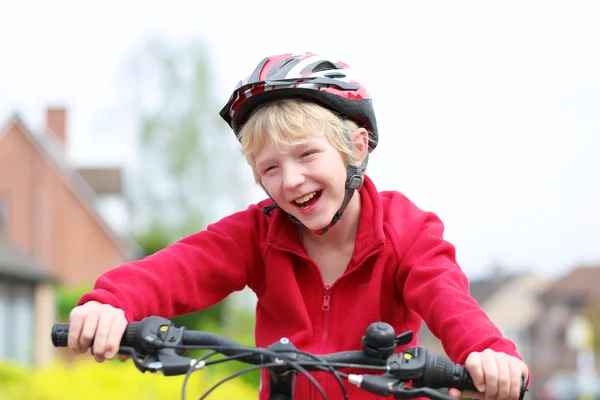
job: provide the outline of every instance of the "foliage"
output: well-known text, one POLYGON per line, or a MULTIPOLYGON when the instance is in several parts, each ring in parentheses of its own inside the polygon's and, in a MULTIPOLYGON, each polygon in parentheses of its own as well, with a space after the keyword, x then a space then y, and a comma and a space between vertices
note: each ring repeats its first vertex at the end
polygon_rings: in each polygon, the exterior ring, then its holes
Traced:
MULTIPOLYGON (((244 345, 251 346, 255 345, 254 327, 255 325, 255 314, 244 307, 237 309, 230 306, 226 315, 228 317, 223 319, 221 328, 222 334, 235 340, 244 345)), ((242 375, 241 379, 254 387, 258 387, 260 380, 260 371, 256 370, 242 375)), ((246 364, 235 362, 230 365, 233 370, 237 370, 248 367, 246 364)))
MULTIPOLYGON (((206 310, 191 314, 179 316, 171 319, 176 326, 184 326, 189 329, 196 329, 223 334, 245 345, 254 346, 254 325, 255 315, 246 308, 238 309, 229 306, 226 312, 220 312, 225 309, 222 302, 206 310)), ((83 293, 87 292, 91 288, 78 288, 58 287, 59 321, 68 321, 70 312, 83 293)), ((248 366, 239 362, 234 361, 225 364, 221 364, 211 367, 210 371, 218 371, 224 374, 230 374, 248 366)), ((260 379, 260 371, 254 371, 243 375, 238 379, 253 387, 257 387, 260 379)), ((24 371, 13 370, 0 370, 0 387, 2 387, 3 378, 12 377, 9 381, 16 381, 19 374, 24 371)), ((188 351, 187 355, 194 357, 200 356, 201 352, 197 351, 188 351)))
MULTIPOLYGON (((120 400, 151 400, 180 399, 184 377, 165 377, 161 375, 141 374, 130 362, 108 361, 100 365, 88 357, 83 357, 71 362, 58 362, 46 368, 29 370, 12 364, 0 364, 0 392, 2 400, 102 400, 109 399, 120 400)), ((209 395, 209 399, 257 399, 257 387, 249 385, 236 378, 222 385, 209 395)), ((187 385, 186 398, 197 398, 225 376, 223 371, 212 371, 208 369, 196 372, 191 377, 187 385)))
MULTIPOLYGON (((127 65, 132 98, 132 111, 137 124, 139 153, 139 160, 130 192, 132 219, 138 237, 145 236, 158 237, 159 241, 173 241, 204 228, 214 216, 216 210, 223 211, 223 207, 236 206, 236 195, 243 190, 239 175, 242 158, 239 154, 237 142, 227 126, 218 115, 219 107, 213 96, 213 84, 215 80, 209 62, 211 58, 202 42, 197 40, 178 45, 160 40, 152 40, 142 45, 127 65)), ((149 244, 153 239, 149 238, 141 241, 149 244)))
POLYGON ((65 286, 57 286, 57 311, 58 317, 60 321, 68 321, 70 312, 76 305, 81 296, 85 293, 91 290, 91 287, 76 287, 76 288, 65 286))
MULTIPOLYGON (((143 250, 144 256, 155 253, 177 240, 202 229, 220 213, 225 213, 236 204, 244 187, 239 176, 242 158, 237 148, 238 143, 218 114, 219 108, 212 94, 214 78, 209 61, 210 57, 203 43, 197 40, 181 44, 170 43, 162 40, 151 40, 141 45, 126 65, 127 79, 132 102, 131 110, 137 125, 138 162, 133 172, 135 177, 128 193, 133 237, 143 250)), ((197 329, 207 324, 220 323, 226 302, 221 302, 208 309, 175 318, 174 323, 197 329)))

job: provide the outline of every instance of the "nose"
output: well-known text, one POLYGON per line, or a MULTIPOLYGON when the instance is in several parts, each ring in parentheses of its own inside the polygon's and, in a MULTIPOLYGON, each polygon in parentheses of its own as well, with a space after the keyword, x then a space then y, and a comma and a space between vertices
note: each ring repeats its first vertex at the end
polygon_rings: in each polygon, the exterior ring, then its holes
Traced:
POLYGON ((283 166, 282 167, 283 178, 282 183, 284 189, 293 189, 297 187, 303 183, 305 179, 304 173, 298 165, 288 164, 283 166))

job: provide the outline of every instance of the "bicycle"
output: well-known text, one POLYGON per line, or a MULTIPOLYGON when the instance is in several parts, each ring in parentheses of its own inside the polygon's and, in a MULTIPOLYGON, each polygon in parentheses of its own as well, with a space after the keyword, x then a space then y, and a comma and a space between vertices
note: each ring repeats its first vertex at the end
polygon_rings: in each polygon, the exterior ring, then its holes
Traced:
MULTIPOLYGON (((128 324, 121 342, 119 354, 130 356, 135 366, 142 372, 161 373, 166 376, 186 375, 182 389, 182 399, 185 399, 186 385, 191 373, 213 364, 234 360, 238 360, 252 365, 225 378, 209 389, 200 399, 204 399, 220 385, 244 373, 263 368, 269 370, 269 400, 291 400, 293 396, 294 380, 298 373, 303 374, 317 389, 324 399, 328 399, 317 381, 307 372, 319 370, 328 371, 334 375, 346 399, 348 398, 342 378, 366 391, 386 397, 403 398, 426 397, 433 400, 449 400, 453 398, 435 389, 450 388, 476 390, 466 369, 444 357, 437 356, 424 347, 409 347, 398 353, 394 352, 396 347, 406 345, 412 340, 412 330, 397 335, 389 324, 381 322, 372 323, 367 329, 361 343, 362 350, 338 352, 327 354, 312 354, 298 350, 286 337, 265 348, 246 346, 221 335, 202 331, 189 330, 184 327, 176 327, 169 319, 153 316, 128 324), (211 351, 197 359, 184 356, 185 350, 202 349, 211 351), (348 368, 375 371, 380 374, 346 374, 338 370, 348 368), (212 361, 207 359, 217 354, 226 356, 212 361)), ((57 323, 52 326, 51 339, 55 347, 67 347, 69 324, 57 323)), ((519 400, 522 400, 527 389, 523 378, 519 400)))

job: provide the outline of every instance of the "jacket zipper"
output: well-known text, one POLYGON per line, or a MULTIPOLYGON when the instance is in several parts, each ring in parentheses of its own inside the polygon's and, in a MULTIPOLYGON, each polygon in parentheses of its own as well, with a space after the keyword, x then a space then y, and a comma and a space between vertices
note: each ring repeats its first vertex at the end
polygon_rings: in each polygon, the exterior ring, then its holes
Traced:
POLYGON ((325 291, 323 299, 322 310, 324 311, 328 311, 330 307, 331 293, 331 288, 328 284, 326 287, 325 285, 325 291))
POLYGON ((321 348, 324 348, 326 344, 328 336, 329 324, 329 314, 331 298, 332 291, 331 286, 327 285, 324 292, 323 298, 322 309, 324 313, 323 328, 322 339, 322 343, 321 348))
MULTIPOLYGON (((325 287, 323 298, 322 309, 324 314, 323 317, 322 335, 321 350, 325 348, 327 341, 330 322, 330 316, 329 309, 330 311, 331 293, 332 293, 331 286, 327 285, 325 287)), ((317 393, 316 388, 312 394, 311 398, 316 400, 317 393)), ((326 381, 322 381, 324 382, 320 382, 326 392, 326 381)))
MULTIPOLYGON (((322 350, 325 346, 328 338, 329 322, 329 313, 332 294, 332 287, 340 280, 348 275, 352 274, 355 271, 370 258, 381 250, 381 244, 375 249, 362 259, 363 260, 350 271, 346 272, 330 285, 325 285, 323 275, 318 265, 310 258, 300 253, 278 245, 271 241, 270 242, 272 247, 278 250, 287 252, 309 261, 315 266, 319 275, 321 285, 324 290, 322 306, 322 309, 324 313, 323 328, 321 348, 322 350)), ((309 392, 311 400, 316 400, 317 396, 316 388, 311 384, 309 392)), ((326 391, 326 387, 322 388, 326 391)))
POLYGON ((271 241, 270 242, 272 247, 278 250, 287 252, 309 261, 316 269, 319 275, 321 285, 324 290, 322 309, 325 314, 324 316, 322 340, 321 349, 325 346, 328 337, 329 321, 329 313, 332 291, 333 286, 341 279, 351 274, 355 271, 371 257, 381 251, 381 242, 376 249, 375 249, 362 259, 360 263, 350 271, 344 273, 330 286, 324 284, 323 274, 317 264, 310 258, 305 255, 290 249, 281 246, 271 241))
MULTIPOLYGON (((316 269, 319 275, 322 288, 325 287, 325 293, 323 298, 322 309, 326 314, 329 309, 329 307, 331 296, 331 288, 324 285, 324 279, 319 267, 313 260, 305 255, 290 249, 281 246, 269 240, 270 245, 274 248, 278 250, 287 252, 295 255, 301 258, 309 261, 316 269)), ((317 392, 315 386, 311 384, 309 386, 309 394, 310 400, 316 400, 317 396, 317 392)), ((322 347, 326 336, 326 331, 324 328, 323 332, 322 343, 322 347)), ((320 384, 319 379, 315 377, 320 384)))
MULTIPOLYGON (((330 322, 330 313, 329 313, 332 294, 332 289, 338 281, 354 272, 371 257, 376 254, 381 250, 381 246, 379 246, 371 252, 358 264, 350 271, 346 272, 330 285, 332 286, 326 285, 324 289, 322 308, 323 312, 324 312, 323 327, 321 350, 325 348, 327 341, 330 322)), ((311 384, 310 399, 313 400, 317 400, 317 389, 311 384)), ((320 275, 322 285, 324 285, 323 275, 317 265, 318 271, 320 275)), ((319 382, 321 383, 326 393, 328 388, 326 387, 327 381, 319 382)))

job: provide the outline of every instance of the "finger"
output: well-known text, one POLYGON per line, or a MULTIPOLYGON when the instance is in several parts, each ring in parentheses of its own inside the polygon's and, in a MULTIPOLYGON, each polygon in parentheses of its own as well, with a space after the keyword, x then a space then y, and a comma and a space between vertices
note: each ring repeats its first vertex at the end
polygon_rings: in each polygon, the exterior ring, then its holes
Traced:
POLYGON ((498 373, 498 393, 497 397, 500 399, 509 399, 511 394, 511 373, 508 358, 508 356, 501 354, 496 353, 495 357, 498 373))
POLYGON ((513 400, 518 400, 520 395, 521 385, 521 380, 525 379, 526 381, 528 373, 527 368, 524 363, 517 359, 511 358, 509 361, 510 373, 511 387, 510 398, 513 400))
POLYGON ((79 353, 86 353, 90 347, 95 335, 98 323, 99 313, 98 309, 92 308, 88 312, 84 320, 78 345, 79 345, 79 353))
POLYGON ((127 321, 124 316, 117 314, 114 318, 107 339, 107 341, 105 357, 111 359, 117 354, 120 346, 121 341, 127 325, 127 321))
POLYGON ((119 355, 119 360, 122 362, 124 362, 128 360, 129 358, 129 356, 121 355, 119 355))
POLYGON ((75 354, 79 354, 79 340, 85 317, 81 313, 81 309, 75 308, 70 314, 70 323, 68 333, 68 348, 74 352, 75 354))
POLYGON ((498 394, 498 368, 494 352, 490 350, 486 350, 481 353, 481 358, 485 384, 485 391, 484 389, 486 399, 495 399, 498 394))
POLYGON ((93 344, 93 351, 95 355, 104 357, 109 358, 104 354, 106 353, 108 336, 113 322, 114 316, 112 312, 112 307, 108 306, 102 306, 99 315, 98 319, 98 323, 95 334, 93 344))
POLYGON ((105 361, 105 358, 103 356, 99 355, 95 355, 95 360, 99 363, 101 363, 105 361))
POLYGON ((465 362, 465 367, 469 373, 472 379, 474 385, 477 390, 482 393, 485 392, 485 378, 483 369, 482 364, 481 353, 475 352, 470 354, 465 362))

